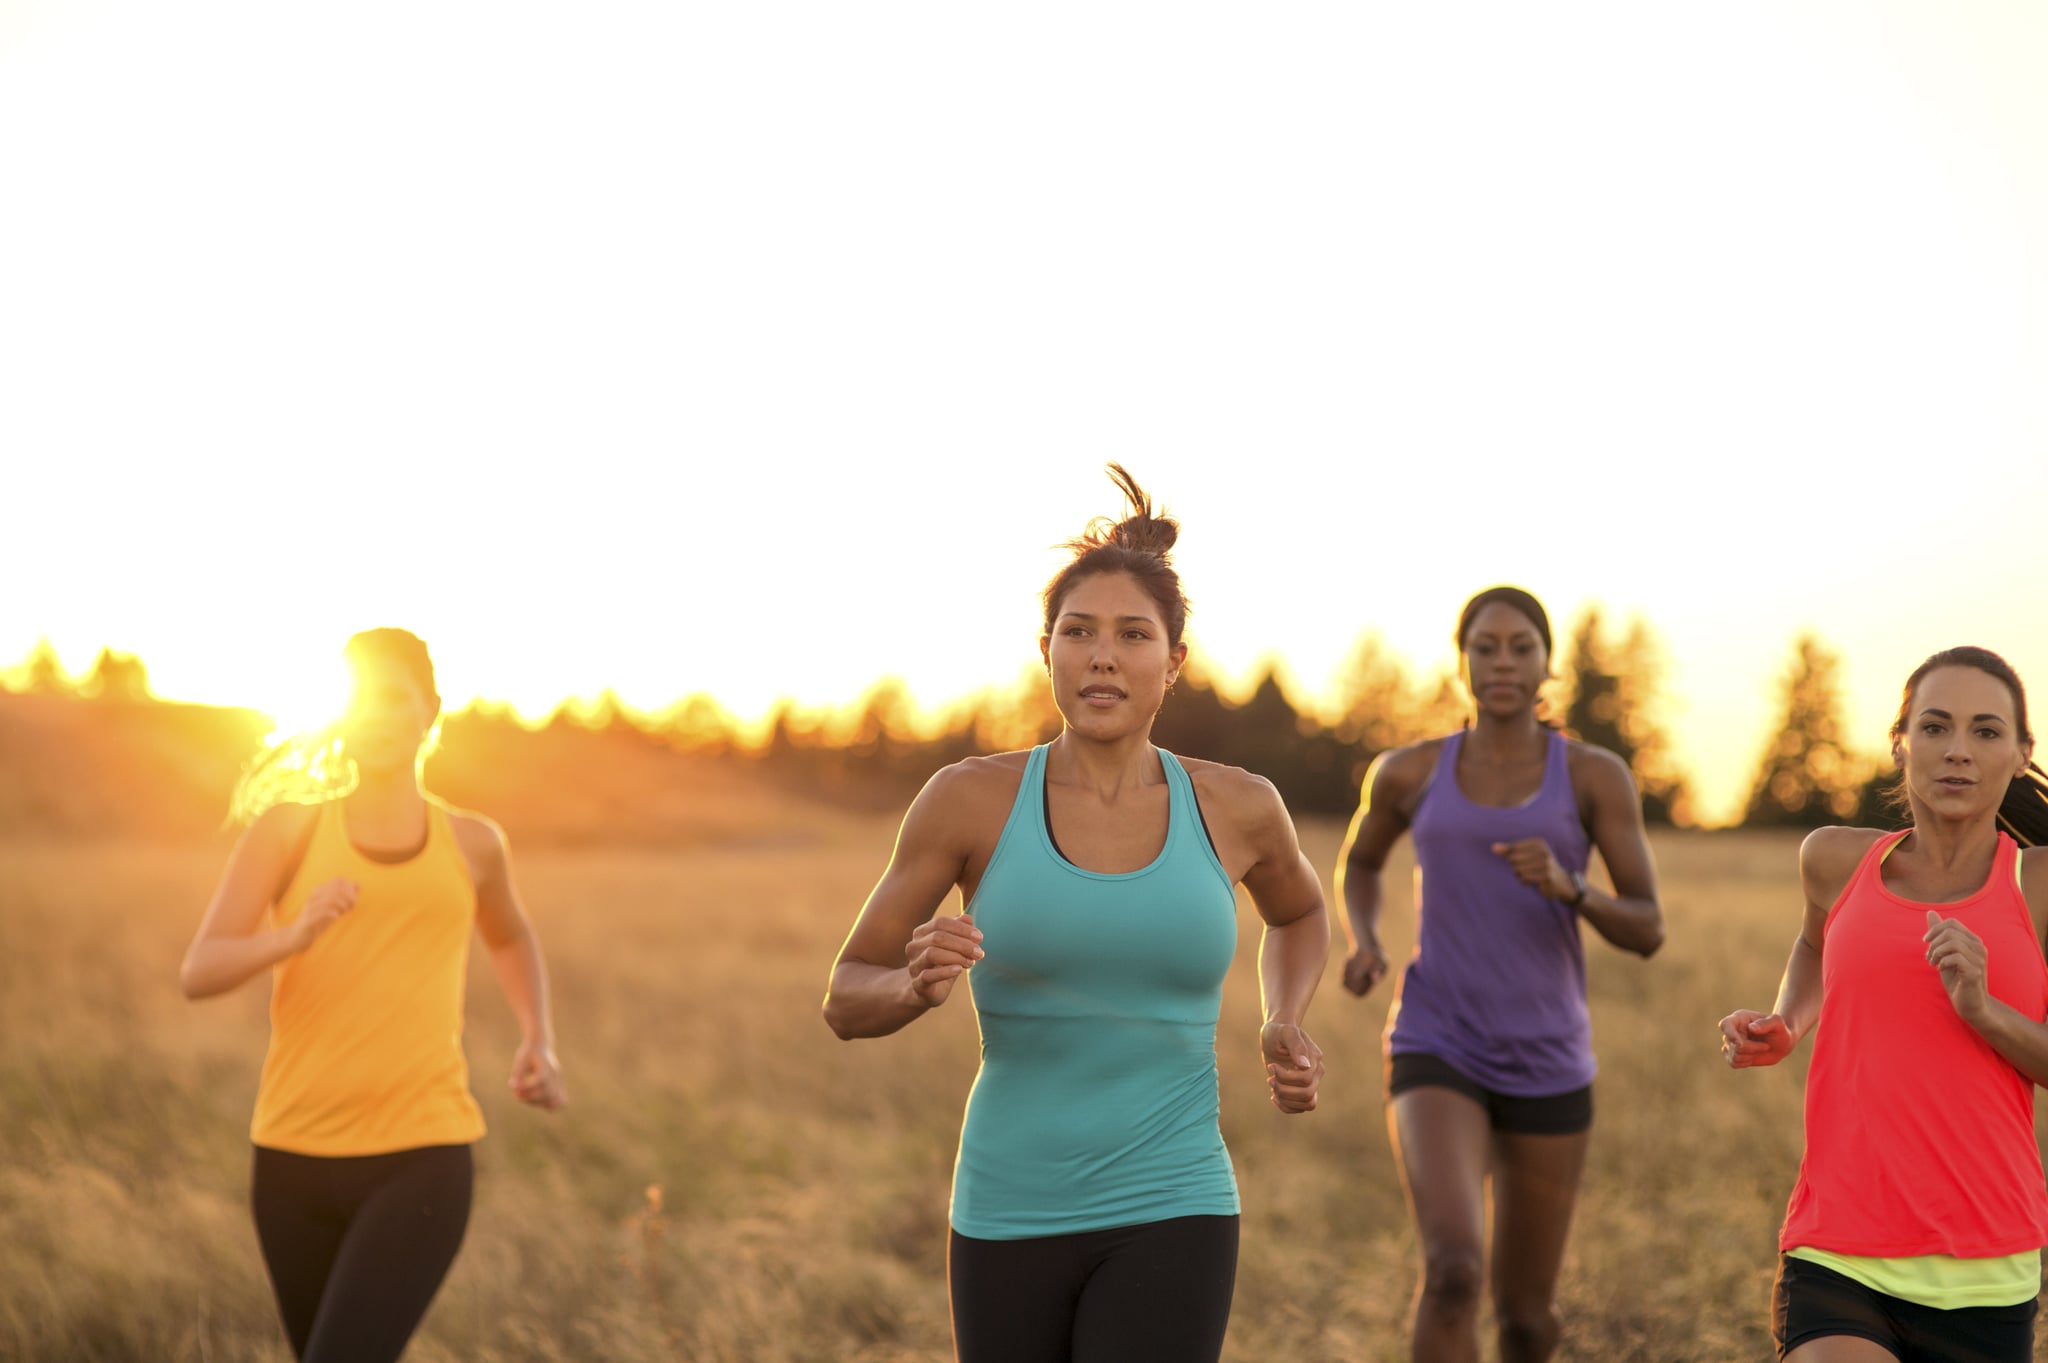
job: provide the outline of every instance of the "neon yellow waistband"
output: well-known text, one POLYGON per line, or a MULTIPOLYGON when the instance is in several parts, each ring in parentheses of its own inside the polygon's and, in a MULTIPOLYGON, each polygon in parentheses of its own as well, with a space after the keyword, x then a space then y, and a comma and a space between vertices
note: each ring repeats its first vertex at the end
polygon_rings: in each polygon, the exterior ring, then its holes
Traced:
POLYGON ((1787 1256, 1818 1264, 1888 1296, 1938 1309, 2015 1305, 2035 1299, 2041 1290, 2041 1257, 2039 1249, 1991 1258, 1960 1258, 1944 1254, 1887 1258, 1843 1255, 1804 1245, 1787 1252, 1787 1256))

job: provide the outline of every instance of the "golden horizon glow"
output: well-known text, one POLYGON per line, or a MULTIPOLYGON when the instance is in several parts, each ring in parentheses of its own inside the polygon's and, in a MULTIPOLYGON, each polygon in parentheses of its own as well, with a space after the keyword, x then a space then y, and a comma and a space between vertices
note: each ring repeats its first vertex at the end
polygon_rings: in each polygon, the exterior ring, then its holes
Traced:
MULTIPOLYGON (((567 696, 506 689, 450 695, 444 678, 444 715, 485 709, 537 732, 562 715, 589 724, 614 705, 642 729, 716 729, 745 748, 764 745, 778 713, 786 707, 799 728, 839 741, 849 738, 871 695, 891 692, 905 707, 900 714, 907 732, 929 739, 959 718, 963 707, 1040 683, 1036 664, 1027 664, 1009 676, 951 695, 926 698, 901 675, 883 675, 839 697, 776 695, 745 711, 701 690, 654 700, 630 698, 625 688, 606 686, 567 696)), ((112 643, 66 650, 51 644, 67 686, 77 687, 102 646, 138 659, 150 670, 152 698, 169 703, 231 706, 255 711, 271 722, 264 741, 271 746, 317 734, 341 715, 349 678, 336 650, 333 668, 292 674, 299 690, 290 703, 251 695, 244 676, 223 667, 210 682, 177 669, 178 685, 161 687, 149 657, 112 643)), ((1777 714, 1775 688, 1765 705, 1749 708, 1758 726, 1739 743, 1714 746, 1682 719, 1689 707, 1683 694, 1665 694, 1663 719, 1672 759, 1692 790, 1694 824, 1710 829, 1736 823, 1777 714)), ((1882 756, 1884 733, 1897 702, 1897 686, 1921 655, 1897 652, 1897 675, 1873 679, 1853 654, 1844 655, 1844 721, 1849 749, 1874 761, 1882 756)), ((1245 702, 1270 667, 1299 711, 1328 726, 1338 718, 1334 691, 1309 692, 1283 657, 1268 652, 1231 674, 1196 653, 1203 679, 1231 704, 1245 702)), ((1379 631, 1370 631, 1394 655, 1418 690, 1455 677, 1455 656, 1448 648, 1430 665, 1394 651, 1379 631)), ((2048 650, 2005 651, 2023 677, 2048 674, 2048 650)), ((0 686, 18 690, 26 683, 27 650, 0 666, 0 686)), ((1770 684, 1774 688, 1792 661, 1793 639, 1785 639, 1770 684)), ((1563 649, 1576 608, 1569 617, 1553 617, 1553 628, 1563 649)), ((463 651, 427 640, 436 658, 460 658, 463 651)), ((1608 628, 1616 631, 1627 622, 1603 606, 1608 628)), ((1821 644, 1839 654, 1841 647, 1822 632, 1821 644)), ((1545 695, 1560 696, 1553 681, 1545 695)))
POLYGON ((1560 637, 1585 603, 1646 620, 1668 652, 1666 727, 1708 820, 1735 814, 1768 734, 1795 635, 1810 629, 1842 657, 1850 739, 1878 748, 1904 674, 1936 648, 1974 641, 2048 678, 2048 639, 2033 624, 2048 441, 2048 6, 1862 3, 1679 9, 1347 7, 1255 23, 1227 11, 1052 6, 1023 26, 974 8, 800 6, 806 43, 789 44, 786 10, 626 3, 593 20, 456 0, 427 12, 377 1, 332 14, 231 0, 33 5, 0 43, 0 181, 39 212, 0 215, 1 535, 17 569, 0 602, 0 658, 49 635, 72 667, 107 640, 144 658, 159 691, 317 715, 340 642, 359 628, 402 623, 430 643, 449 704, 496 696, 530 719, 609 688, 643 713, 700 692, 755 724, 781 699, 844 708, 889 674, 929 713, 1029 668, 1057 543, 1119 505, 1101 468, 1119 460, 1178 517, 1195 652, 1228 689, 1280 658, 1298 704, 1317 706, 1368 629, 1422 677, 1455 665, 1449 628, 1472 591, 1513 581, 1546 603, 1560 637))

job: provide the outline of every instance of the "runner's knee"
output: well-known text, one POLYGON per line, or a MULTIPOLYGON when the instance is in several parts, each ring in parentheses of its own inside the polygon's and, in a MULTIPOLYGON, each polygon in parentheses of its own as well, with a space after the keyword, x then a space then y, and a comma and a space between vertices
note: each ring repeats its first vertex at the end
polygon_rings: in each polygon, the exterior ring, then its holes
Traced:
POLYGON ((1477 1311, 1484 1279, 1482 1256, 1476 1248, 1459 1245, 1426 1248, 1424 1256, 1423 1298, 1427 1307, 1440 1314, 1465 1315, 1477 1311))

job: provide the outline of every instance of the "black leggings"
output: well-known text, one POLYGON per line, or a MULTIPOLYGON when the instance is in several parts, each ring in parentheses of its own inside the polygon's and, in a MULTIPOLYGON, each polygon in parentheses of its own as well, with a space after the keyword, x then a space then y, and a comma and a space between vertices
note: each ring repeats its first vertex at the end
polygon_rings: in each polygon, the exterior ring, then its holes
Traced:
POLYGON ((255 1147, 251 1196, 259 1241, 294 1355, 307 1363, 395 1363, 419 1323, 460 1248, 470 1210, 473 1168, 470 1146, 452 1144, 361 1157, 315 1157, 255 1147))
POLYGON ((948 1272, 957 1363, 1215 1363, 1223 1344, 1234 1286, 1239 1226, 1237 1216, 1187 1216, 1101 1231, 1007 1241, 978 1239, 951 1233, 948 1272))

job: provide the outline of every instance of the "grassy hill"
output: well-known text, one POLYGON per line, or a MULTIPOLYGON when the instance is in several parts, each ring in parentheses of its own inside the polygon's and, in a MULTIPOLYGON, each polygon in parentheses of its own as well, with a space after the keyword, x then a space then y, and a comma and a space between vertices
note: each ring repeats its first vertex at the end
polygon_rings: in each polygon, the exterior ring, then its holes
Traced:
MULTIPOLYGON (((425 782, 435 794, 498 819, 516 843, 761 846, 811 836, 822 810, 792 820, 790 811, 817 803, 780 785, 747 761, 685 752, 629 726, 589 728, 561 720, 537 730, 488 712, 465 711, 447 717, 440 747, 429 760, 425 782)), ((222 821, 242 764, 260 747, 269 722, 253 711, 162 702, 0 692, 0 836, 109 837, 182 840, 224 836, 222 821)))

